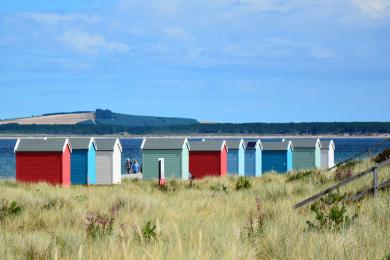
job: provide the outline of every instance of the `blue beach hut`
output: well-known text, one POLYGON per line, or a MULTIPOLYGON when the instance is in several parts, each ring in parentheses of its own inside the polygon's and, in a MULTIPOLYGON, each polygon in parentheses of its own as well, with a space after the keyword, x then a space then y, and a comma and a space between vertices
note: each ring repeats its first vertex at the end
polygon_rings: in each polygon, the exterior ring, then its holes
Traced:
POLYGON ((260 140, 249 140, 245 142, 245 176, 249 176, 256 177, 261 176, 262 172, 262 144, 260 140))
POLYGON ((245 144, 243 139, 234 139, 230 140, 226 140, 226 142, 228 149, 227 161, 228 167, 228 175, 235 175, 244 176, 245 168, 245 144))
POLYGON ((82 184, 86 185, 91 184, 96 184, 96 144, 94 138, 71 138, 72 147, 73 151, 71 157, 71 184, 82 184))
POLYGON ((293 145, 291 141, 286 141, 284 142, 262 142, 263 151, 262 152, 262 172, 264 173, 274 171, 278 173, 285 173, 292 170, 293 158, 293 145))

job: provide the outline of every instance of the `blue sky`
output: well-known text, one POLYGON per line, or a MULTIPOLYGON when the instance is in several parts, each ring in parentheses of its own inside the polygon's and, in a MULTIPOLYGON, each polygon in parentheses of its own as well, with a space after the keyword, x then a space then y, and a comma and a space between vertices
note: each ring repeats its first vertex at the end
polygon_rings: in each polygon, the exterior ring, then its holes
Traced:
POLYGON ((108 108, 117 112, 133 114, 190 117, 205 121, 232 122, 372 121, 390 121, 390 0, 218 0, 211 1, 195 0, 83 0, 63 1, 41 0, 0 0, 0 119, 63 111, 92 110, 96 108, 108 108))

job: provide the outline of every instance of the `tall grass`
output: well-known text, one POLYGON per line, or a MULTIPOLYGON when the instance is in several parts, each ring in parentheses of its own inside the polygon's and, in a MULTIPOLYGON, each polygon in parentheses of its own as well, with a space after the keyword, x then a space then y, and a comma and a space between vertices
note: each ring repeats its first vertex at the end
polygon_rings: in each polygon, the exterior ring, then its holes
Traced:
MULTIPOLYGON (((163 190, 158 188, 155 182, 137 181, 128 181, 116 186, 74 186, 67 188, 52 186, 45 184, 19 184, 12 181, 0 181, 0 199, 10 203, 14 201, 23 209, 17 214, 7 214, 0 222, 0 255, 2 259, 16 258, 31 259, 208 259, 315 259, 382 259, 390 254, 390 191, 381 192, 377 198, 368 197, 361 201, 347 205, 348 210, 354 212, 359 207, 359 214, 351 226, 336 232, 327 230, 307 230, 306 222, 314 218, 308 206, 297 210, 291 208, 294 204, 335 183, 334 172, 327 173, 314 171, 309 173, 293 173, 289 175, 266 174, 260 178, 250 178, 250 188, 236 190, 237 177, 209 178, 189 184, 185 182, 176 181, 163 190), (99 222, 91 229, 90 217, 98 215, 113 219, 112 229, 108 232, 100 230, 99 222), (253 221, 253 235, 244 235, 253 221), (89 234, 90 229, 102 234, 97 236, 89 234)), ((372 184, 368 177, 339 191, 351 194, 372 184)), ((353 166, 354 173, 365 169, 372 164, 369 160, 353 166)), ((381 178, 390 178, 390 167, 381 170, 381 178)))

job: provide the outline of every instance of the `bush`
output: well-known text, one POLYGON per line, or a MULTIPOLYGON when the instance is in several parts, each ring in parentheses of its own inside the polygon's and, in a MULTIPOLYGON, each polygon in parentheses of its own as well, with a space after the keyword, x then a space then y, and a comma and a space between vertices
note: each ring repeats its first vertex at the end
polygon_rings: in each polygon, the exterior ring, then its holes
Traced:
POLYGON ((214 191, 215 192, 219 192, 224 191, 222 192, 228 193, 228 188, 225 184, 221 183, 217 183, 215 184, 214 184, 210 186, 210 190, 214 191))
POLYGON ((335 177, 334 175, 336 181, 341 181, 347 179, 353 175, 352 169, 349 167, 340 167, 342 168, 338 168, 335 173, 335 177))
POLYGON ((86 217, 86 228, 87 236, 90 238, 94 239, 98 238, 102 238, 106 236, 110 236, 112 234, 114 221, 114 217, 103 214, 89 213, 86 217))
POLYGON ((251 186, 251 184, 248 178, 246 177, 240 176, 238 180, 237 181, 235 186, 236 190, 247 189, 249 189, 251 186))
POLYGON ((262 204, 260 199, 256 197, 256 208, 255 212, 251 212, 246 222, 242 228, 241 233, 241 238, 251 241, 262 236, 265 230, 264 228, 265 224, 265 215, 264 213, 262 204))
POLYGON ((19 215, 22 212, 23 208, 22 206, 17 203, 18 202, 13 201, 10 203, 6 200, 2 199, 4 200, 0 200, 0 221, 4 220, 6 217, 11 216, 19 215))
POLYGON ((156 232, 157 227, 154 223, 153 225, 152 223, 149 219, 144 225, 140 231, 137 225, 135 228, 135 235, 138 239, 139 241, 144 242, 144 241, 148 243, 151 242, 156 241, 158 237, 157 230, 156 232))
POLYGON ((324 230, 339 231, 350 226, 358 215, 357 212, 351 217, 348 216, 345 201, 346 194, 341 195, 338 191, 337 193, 332 193, 327 196, 320 199, 320 201, 315 203, 311 205, 310 210, 314 213, 315 217, 316 223, 309 221, 306 222, 308 226, 309 230, 324 230))
POLYGON ((373 159, 375 163, 380 163, 385 161, 389 159, 390 159, 390 148, 386 148, 383 152, 379 154, 373 159))

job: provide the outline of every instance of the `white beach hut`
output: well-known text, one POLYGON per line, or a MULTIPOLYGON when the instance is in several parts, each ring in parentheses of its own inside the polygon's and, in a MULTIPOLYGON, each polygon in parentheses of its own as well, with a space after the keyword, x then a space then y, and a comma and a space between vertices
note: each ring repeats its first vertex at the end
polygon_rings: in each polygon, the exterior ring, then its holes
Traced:
POLYGON ((332 140, 321 140, 321 169, 327 169, 331 168, 335 165, 334 156, 335 148, 334 141, 332 140))
POLYGON ((121 159, 122 147, 119 139, 113 138, 104 138, 99 139, 95 139, 96 147, 96 184, 117 184, 121 183, 121 159))

